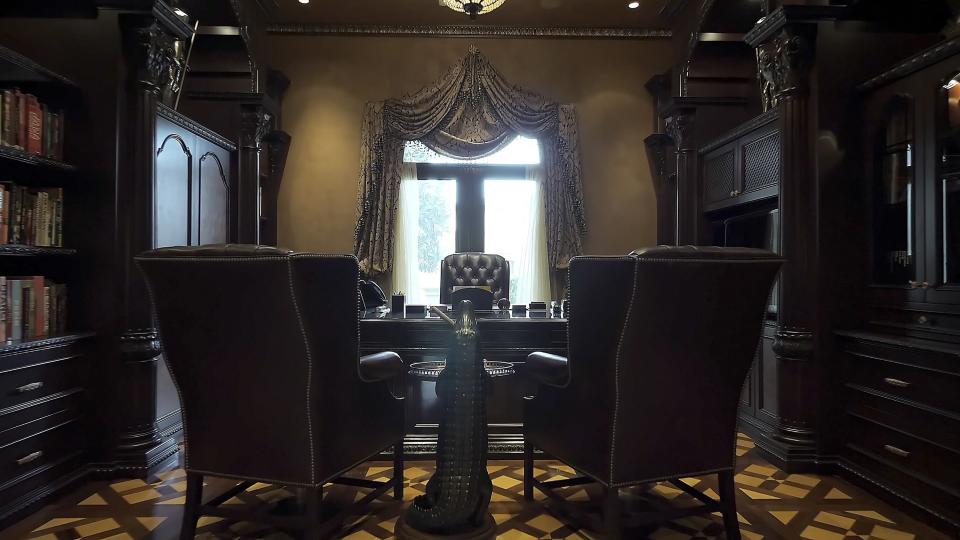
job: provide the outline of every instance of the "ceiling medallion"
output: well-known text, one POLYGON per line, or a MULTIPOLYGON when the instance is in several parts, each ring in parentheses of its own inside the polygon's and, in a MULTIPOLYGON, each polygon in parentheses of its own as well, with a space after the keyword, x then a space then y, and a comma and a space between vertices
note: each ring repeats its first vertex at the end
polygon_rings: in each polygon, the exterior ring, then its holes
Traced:
POLYGON ((488 13, 498 8, 505 3, 506 0, 441 0, 441 3, 449 8, 459 12, 465 13, 469 15, 471 19, 475 19, 480 14, 488 13))

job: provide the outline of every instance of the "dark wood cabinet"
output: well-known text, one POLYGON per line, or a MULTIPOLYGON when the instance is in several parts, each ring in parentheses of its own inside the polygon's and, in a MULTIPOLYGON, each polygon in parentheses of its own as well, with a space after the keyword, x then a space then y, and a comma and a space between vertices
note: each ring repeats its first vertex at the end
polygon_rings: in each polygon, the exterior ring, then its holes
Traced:
POLYGON ((877 330, 933 339, 959 342, 960 290, 960 157, 960 131, 957 127, 960 114, 960 90, 955 78, 960 74, 960 65, 955 58, 945 58, 898 80, 870 91, 864 100, 864 114, 867 119, 864 162, 871 213, 869 218, 872 234, 869 284, 870 322, 877 330))
POLYGON ((154 210, 154 247, 224 243, 232 240, 230 225, 234 211, 232 207, 231 162, 236 146, 225 138, 193 122, 188 118, 160 105, 156 125, 156 143, 154 210))
POLYGON ((862 328, 837 332, 842 418, 835 442, 841 466, 869 484, 915 505, 960 531, 960 341, 960 281, 957 254, 960 166, 954 154, 960 152, 960 90, 955 78, 960 74, 960 43, 955 40, 910 58, 862 86, 864 124, 863 143, 863 193, 869 244, 863 274, 864 295, 862 328))
POLYGON ((704 146, 700 151, 703 204, 705 212, 716 211, 777 196, 781 169, 780 163, 781 135, 777 127, 777 110, 758 117, 738 127, 712 143, 704 146))

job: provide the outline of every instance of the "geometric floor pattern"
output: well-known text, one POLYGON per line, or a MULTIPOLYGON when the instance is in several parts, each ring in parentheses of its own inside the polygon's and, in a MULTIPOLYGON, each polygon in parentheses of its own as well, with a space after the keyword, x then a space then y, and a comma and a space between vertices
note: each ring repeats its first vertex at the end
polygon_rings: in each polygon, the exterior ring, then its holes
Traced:
MULTIPOLYGON (((841 479, 829 476, 786 474, 759 457, 750 438, 738 435, 737 501, 742 534, 745 539, 868 540, 939 540, 948 538, 841 479)), ((90 483, 0 534, 1 538, 27 538, 33 540, 106 540, 177 539, 185 488, 184 471, 174 463, 150 479, 90 483)), ((488 468, 495 488, 490 509, 498 525, 498 538, 511 540, 550 539, 601 539, 603 534, 577 529, 552 509, 539 492, 537 500, 527 504, 522 497, 522 464, 518 461, 491 461, 488 468)), ((422 493, 433 471, 433 463, 410 461, 405 468, 405 501, 397 503, 387 496, 372 505, 368 513, 348 521, 336 537, 354 540, 391 539, 398 516, 414 497, 422 493)), ((629 531, 626 538, 660 540, 706 540, 724 537, 720 516, 707 514, 662 524, 646 530, 629 531)), ((208 540, 242 538, 287 539, 292 537, 257 524, 207 517, 200 520, 197 538, 208 540)), ((667 484, 655 484, 626 490, 622 496, 627 505, 691 505, 695 501, 684 492, 667 484)), ((281 486, 255 484, 246 492, 224 504, 268 505, 295 495, 281 486)), ((364 492, 345 486, 332 486, 326 490, 324 502, 336 507, 359 498, 364 492)), ((535 473, 540 479, 552 480, 576 476, 574 471, 558 462, 538 462, 535 473)), ((350 475, 383 480, 391 475, 390 463, 371 462, 353 471, 350 475)), ((601 493, 590 485, 566 488, 565 497, 577 501, 597 500, 601 493)), ((683 480, 716 498, 716 477, 683 480)), ((225 481, 213 480, 205 488, 205 498, 230 486, 225 481)))

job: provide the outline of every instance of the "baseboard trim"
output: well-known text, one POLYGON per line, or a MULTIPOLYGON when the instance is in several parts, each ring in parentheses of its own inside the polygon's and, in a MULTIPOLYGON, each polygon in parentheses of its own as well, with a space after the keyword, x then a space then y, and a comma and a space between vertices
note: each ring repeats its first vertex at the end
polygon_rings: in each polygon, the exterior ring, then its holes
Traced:
POLYGON ((838 457, 834 464, 839 475, 847 479, 866 490, 883 498, 893 499, 898 502, 904 503, 905 507, 912 508, 919 519, 929 523, 934 527, 942 529, 956 537, 960 537, 960 523, 943 514, 937 510, 910 496, 901 492, 894 486, 878 478, 856 464, 842 457, 838 457))

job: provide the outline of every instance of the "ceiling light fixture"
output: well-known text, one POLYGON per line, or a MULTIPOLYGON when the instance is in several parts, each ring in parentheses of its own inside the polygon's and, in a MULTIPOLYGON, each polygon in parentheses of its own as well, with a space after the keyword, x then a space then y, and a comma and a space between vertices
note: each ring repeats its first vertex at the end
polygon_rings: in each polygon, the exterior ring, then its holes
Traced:
POLYGON ((302 4, 307 4, 311 1, 309 0, 297 0, 302 4))
POLYGON ((488 13, 498 8, 506 2, 506 0, 440 0, 440 3, 453 10, 468 14, 471 19, 475 19, 478 15, 488 13))
POLYGON ((640 7, 640 2, 638 1, 634 1, 627 4, 627 7, 630 9, 636 9, 640 7))

